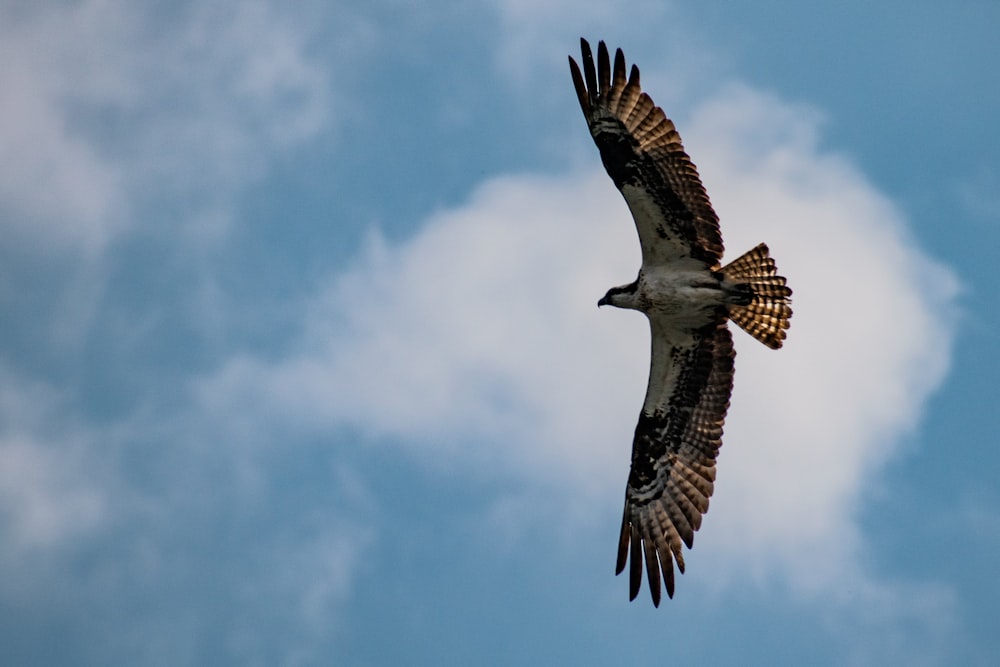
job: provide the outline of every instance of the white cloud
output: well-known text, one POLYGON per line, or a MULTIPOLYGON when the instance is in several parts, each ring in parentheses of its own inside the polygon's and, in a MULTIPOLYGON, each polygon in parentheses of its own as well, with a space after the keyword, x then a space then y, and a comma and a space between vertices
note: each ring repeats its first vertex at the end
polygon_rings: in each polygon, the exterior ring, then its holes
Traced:
POLYGON ((256 576, 246 579, 235 593, 235 608, 242 610, 234 617, 225 642, 233 657, 243 664, 259 664, 264 656, 273 656, 272 663, 287 665, 313 665, 328 659, 331 651, 336 655, 335 645, 331 646, 331 630, 341 622, 358 570, 363 569, 362 560, 373 539, 372 528, 341 518, 334 518, 334 513, 327 511, 324 519, 314 522, 314 535, 280 537, 267 545, 259 556, 259 571, 256 576), (276 618, 272 616, 276 607, 284 610, 276 618))
POLYGON ((7 563, 48 553, 97 528, 107 515, 107 501, 89 456, 86 438, 80 433, 69 435, 52 428, 53 415, 60 412, 61 402, 56 392, 44 385, 13 376, 4 368, 0 368, 0 466, 0 537, 2 560, 7 563))
MULTIPOLYGON (((461 207, 433 216, 412 240, 388 248, 377 236, 356 266, 335 277, 308 308, 299 345, 282 360, 235 359, 202 385, 204 399, 218 409, 258 415, 264 405, 290 422, 322 429, 348 426, 376 437, 391 437, 431 458, 498 464, 511 473, 565 484, 567 506, 578 502, 580 489, 618 500, 626 470, 631 432, 645 386, 648 334, 643 318, 633 313, 597 311, 595 302, 608 286, 632 280, 638 263, 638 247, 624 205, 603 173, 591 171, 559 177, 517 176, 488 181, 461 207)), ((730 258, 765 239, 795 290, 795 316, 786 349, 773 353, 739 333, 736 390, 721 460, 718 490, 695 552, 733 580, 779 581, 808 599, 835 591, 845 578, 863 588, 868 600, 893 600, 901 596, 864 565, 864 541, 856 520, 884 462, 919 419, 923 402, 947 371, 952 336, 949 307, 957 287, 953 275, 914 247, 899 211, 844 158, 818 149, 818 114, 744 88, 733 86, 699 108, 686 136, 722 218, 730 258)))
POLYGON ((732 249, 743 249, 765 239, 795 291, 793 325, 787 346, 777 354, 744 340, 738 344, 737 380, 711 520, 714 525, 705 540, 738 554, 755 571, 781 570, 803 588, 830 590, 859 564, 860 539, 855 522, 878 479, 879 466, 895 451, 899 437, 916 427, 925 398, 942 380, 949 363, 957 282, 952 273, 919 251, 908 236, 902 214, 842 157, 817 151, 816 121, 775 99, 735 87, 705 107, 687 133, 689 149, 697 156, 732 249))
MULTIPOLYGON (((522 82, 535 77, 540 64, 555 62, 562 65, 566 62, 565 44, 575 44, 581 35, 580 31, 593 26, 608 25, 620 10, 614 3, 534 2, 527 0, 498 0, 494 2, 504 34, 504 39, 495 56, 499 70, 514 80, 522 82), (566 20, 567 16, 573 17, 571 21, 566 20)), ((635 7, 636 12, 649 7, 635 7)))
POLYGON ((121 172, 101 156, 96 146, 74 133, 62 104, 66 83, 61 69, 65 58, 72 62, 87 30, 82 24, 75 39, 70 29, 76 12, 68 11, 62 21, 51 12, 20 12, 9 6, 0 11, 0 39, 5 45, 5 66, 0 73, 0 106, 5 120, 0 129, 0 204, 7 229, 29 235, 38 233, 68 245, 99 246, 111 231, 115 209, 119 204, 121 172), (43 228, 36 230, 37 220, 43 228))
POLYGON ((604 477, 606 465, 616 459, 604 444, 620 440, 614 423, 588 412, 598 405, 621 424, 633 418, 641 401, 645 326, 640 316, 616 318, 597 312, 596 302, 611 282, 627 282, 634 277, 638 251, 628 231, 628 216, 602 174, 594 172, 562 178, 515 177, 493 180, 477 190, 468 206, 434 217, 417 237, 401 248, 388 247, 375 235, 361 263, 337 278, 310 305, 300 350, 275 366, 246 358, 233 361, 204 387, 205 400, 267 401, 291 419, 327 428, 344 423, 376 437, 395 437, 432 450, 451 447, 522 469, 542 471, 552 464, 569 462, 574 480, 604 477), (624 352, 616 341, 629 330, 639 346, 624 352), (606 387, 628 387, 621 395, 608 397, 606 387), (624 354, 631 363, 619 365, 624 354))
POLYGON ((58 452, 35 441, 8 436, 0 442, 0 504, 3 508, 4 530, 6 548, 18 554, 46 551, 90 529, 99 523, 105 512, 103 495, 90 484, 82 470, 85 466, 85 458, 70 448, 60 448, 58 452))
POLYGON ((6 7, 0 11, 0 41, 4 42, 5 66, 0 73, 0 108, 6 121, 0 131, 0 206, 8 231, 41 244, 87 251, 98 250, 125 227, 142 222, 132 209, 145 199, 182 194, 207 197, 255 178, 270 153, 315 135, 325 124, 329 110, 325 70, 305 55, 308 33, 264 1, 182 6, 164 12, 118 0, 87 0, 83 2, 6 7))

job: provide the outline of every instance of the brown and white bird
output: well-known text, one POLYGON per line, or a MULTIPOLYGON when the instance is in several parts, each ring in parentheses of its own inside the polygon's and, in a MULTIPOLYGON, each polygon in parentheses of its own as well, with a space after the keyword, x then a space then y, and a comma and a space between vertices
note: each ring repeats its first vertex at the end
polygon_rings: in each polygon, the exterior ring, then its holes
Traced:
POLYGON ((766 245, 761 244, 724 267, 719 264, 724 250, 718 218, 673 123, 640 87, 639 69, 633 64, 627 78, 624 54, 618 48, 612 68, 605 42, 599 42, 596 67, 589 43, 581 38, 583 73, 571 56, 568 61, 579 102, 607 172, 624 197, 634 219, 641 244, 642 262, 637 278, 629 284, 611 288, 598 304, 643 311, 651 328, 651 366, 646 395, 635 432, 615 573, 621 574, 630 558, 630 599, 635 599, 641 586, 644 559, 654 606, 661 600, 661 573, 669 597, 674 596, 674 560, 683 574, 682 542, 690 549, 712 495, 724 423, 732 391, 735 355, 728 323, 729 319, 770 348, 781 348, 791 316, 791 291, 778 273, 766 245))

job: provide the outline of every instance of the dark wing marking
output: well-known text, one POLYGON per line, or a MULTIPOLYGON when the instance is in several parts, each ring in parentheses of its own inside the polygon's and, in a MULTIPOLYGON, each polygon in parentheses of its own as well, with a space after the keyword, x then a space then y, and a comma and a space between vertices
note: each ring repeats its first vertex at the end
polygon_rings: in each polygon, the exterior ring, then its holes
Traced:
POLYGON ((624 570, 631 549, 630 578, 630 600, 637 596, 642 581, 642 561, 644 557, 653 603, 658 607, 661 591, 661 572, 669 598, 674 594, 673 560, 683 574, 684 564, 681 543, 691 549, 694 533, 700 526, 714 488, 715 467, 733 384, 734 350, 724 314, 720 313, 718 320, 695 332, 678 331, 661 318, 651 313, 652 347, 651 369, 645 402, 636 427, 617 562, 616 575, 624 570))
POLYGON ((620 48, 616 51, 613 71, 605 42, 599 42, 596 70, 589 43, 581 38, 583 74, 571 56, 568 60, 580 104, 608 174, 622 193, 634 217, 642 248, 643 266, 661 264, 692 257, 716 269, 724 250, 718 220, 694 165, 685 151, 674 125, 641 89, 638 69, 634 64, 627 79, 624 56, 620 48))

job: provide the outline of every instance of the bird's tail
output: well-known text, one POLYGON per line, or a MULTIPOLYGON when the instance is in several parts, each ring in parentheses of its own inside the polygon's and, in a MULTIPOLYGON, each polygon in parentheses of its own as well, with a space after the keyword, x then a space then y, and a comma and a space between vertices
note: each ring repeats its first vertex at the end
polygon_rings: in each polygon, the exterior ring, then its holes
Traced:
POLYGON ((768 247, 761 243, 723 268, 722 272, 727 282, 735 286, 733 302, 728 306, 730 319, 756 339, 774 349, 781 348, 792 316, 791 299, 792 290, 787 286, 785 277, 778 275, 774 260, 770 257, 768 247))

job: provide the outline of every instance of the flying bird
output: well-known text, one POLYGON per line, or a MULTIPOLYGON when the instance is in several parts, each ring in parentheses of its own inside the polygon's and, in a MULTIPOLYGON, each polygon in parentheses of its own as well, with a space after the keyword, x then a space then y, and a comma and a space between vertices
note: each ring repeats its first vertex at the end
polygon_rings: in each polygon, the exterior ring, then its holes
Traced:
POLYGON ((669 598, 674 595, 674 563, 684 573, 683 543, 690 549, 714 489, 716 463, 733 385, 735 351, 727 321, 731 320, 769 348, 781 348, 791 316, 791 293, 763 242, 724 267, 720 265, 723 249, 719 220, 673 123, 640 87, 639 69, 633 64, 628 74, 622 49, 617 50, 612 68, 606 43, 599 42, 596 67, 589 43, 581 38, 583 72, 571 56, 568 61, 579 102, 607 172, 624 197, 634 219, 641 246, 642 263, 635 281, 609 289, 597 304, 637 310, 647 315, 651 330, 651 368, 644 402, 635 430, 615 574, 620 574, 629 564, 630 600, 635 600, 642 583, 644 561, 654 606, 660 605, 661 576, 669 598))

